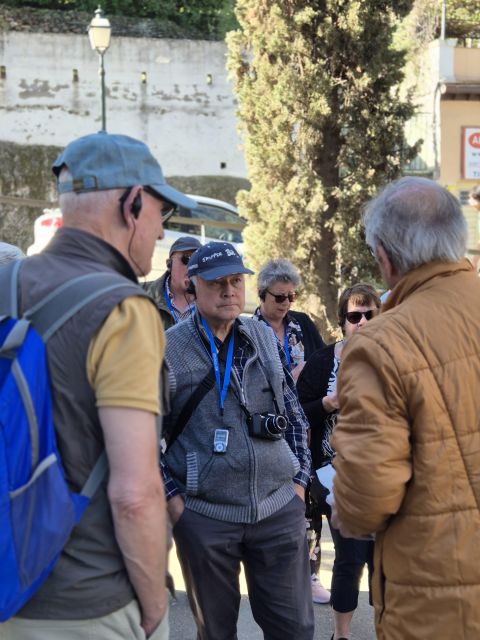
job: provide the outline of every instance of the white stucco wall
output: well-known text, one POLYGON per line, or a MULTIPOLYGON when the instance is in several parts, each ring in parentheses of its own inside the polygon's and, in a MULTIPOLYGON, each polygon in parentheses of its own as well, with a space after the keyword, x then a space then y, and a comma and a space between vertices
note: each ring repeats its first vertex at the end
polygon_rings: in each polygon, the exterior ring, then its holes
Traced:
MULTIPOLYGON (((246 177, 246 171, 235 119, 236 104, 231 84, 227 81, 225 44, 216 42, 162 39, 126 38, 113 36, 110 48, 105 55, 107 98, 107 132, 127 134, 141 139, 150 145, 167 175, 218 175, 246 177), (141 84, 141 72, 147 72, 147 84, 141 84), (212 84, 207 83, 207 74, 211 74, 212 84)), ((101 128, 101 105, 98 54, 91 50, 87 36, 4 32, 0 36, 0 65, 6 66, 6 79, 0 79, 0 140, 17 143, 63 146, 76 137, 97 131, 101 128), (73 82, 73 68, 78 70, 79 82, 73 82)))

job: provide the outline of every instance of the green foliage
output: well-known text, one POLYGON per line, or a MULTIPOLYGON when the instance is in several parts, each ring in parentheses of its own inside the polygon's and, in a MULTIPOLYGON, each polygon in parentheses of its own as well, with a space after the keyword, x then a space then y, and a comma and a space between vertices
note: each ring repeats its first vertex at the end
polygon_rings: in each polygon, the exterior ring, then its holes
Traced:
POLYGON ((258 266, 267 256, 288 257, 300 268, 307 296, 304 306, 318 319, 324 330, 331 331, 335 323, 338 289, 360 279, 379 278, 363 241, 360 219, 363 204, 382 184, 400 175, 402 164, 416 153, 405 145, 403 128, 414 111, 409 101, 400 98, 404 52, 393 49, 392 40, 397 21, 408 13, 414 1, 344 0, 238 0, 236 11, 240 29, 226 36, 229 47, 229 68, 235 80, 251 190, 239 195, 240 212, 249 220, 246 237, 250 259, 258 266))
POLYGON ((217 38, 223 38, 227 30, 238 27, 234 14, 233 5, 235 0, 163 0, 159 2, 155 0, 5 0, 4 4, 14 7, 28 7, 40 9, 85 11, 92 13, 100 5, 106 16, 122 16, 148 18, 168 22, 183 27, 188 27, 191 33, 198 37, 217 38))
MULTIPOLYGON (((413 10, 404 24, 401 32, 402 40, 410 50, 413 58, 424 46, 436 38, 440 37, 441 29, 442 0, 415 0, 413 10)), ((480 38, 480 3, 476 0, 446 0, 446 37, 450 38, 480 38)))

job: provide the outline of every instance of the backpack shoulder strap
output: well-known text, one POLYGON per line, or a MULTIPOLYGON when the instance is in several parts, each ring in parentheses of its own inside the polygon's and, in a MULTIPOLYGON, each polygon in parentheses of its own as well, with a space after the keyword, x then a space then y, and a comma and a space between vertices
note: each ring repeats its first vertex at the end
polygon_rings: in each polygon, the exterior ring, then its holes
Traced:
POLYGON ((0 320, 7 316, 14 318, 17 318, 18 314, 18 301, 17 286, 18 274, 21 264, 21 260, 15 260, 0 268, 0 320))
MULTIPOLYGON (((107 292, 132 284, 132 289, 134 284, 118 274, 107 272, 100 272, 80 276, 69 281, 58 287, 33 307, 26 311, 24 316, 30 320, 42 337, 46 341, 67 321, 86 305, 107 292)), ((82 495, 90 499, 96 492, 108 470, 108 462, 106 451, 103 450, 88 477, 81 491, 82 495)))
POLYGON ((81 491, 81 495, 91 499, 98 489, 108 470, 108 461, 105 449, 104 449, 97 460, 86 481, 81 491))
MULTIPOLYGON (((86 305, 102 295, 115 289, 132 285, 132 292, 135 285, 120 275, 109 272, 100 272, 83 275, 68 281, 55 289, 23 314, 33 325, 45 342, 67 321, 86 305)), ((82 495, 88 498, 92 498, 107 473, 108 463, 106 452, 103 450, 88 477, 81 491, 82 495)))
MULTIPOLYGON (((131 285, 133 289, 135 285, 119 274, 108 272, 100 272, 83 275, 68 281, 54 290, 39 302, 24 313, 24 317, 31 321, 36 330, 46 341, 68 320, 85 306, 97 298, 113 290, 131 285)), ((143 292, 139 287, 139 293, 143 292)))

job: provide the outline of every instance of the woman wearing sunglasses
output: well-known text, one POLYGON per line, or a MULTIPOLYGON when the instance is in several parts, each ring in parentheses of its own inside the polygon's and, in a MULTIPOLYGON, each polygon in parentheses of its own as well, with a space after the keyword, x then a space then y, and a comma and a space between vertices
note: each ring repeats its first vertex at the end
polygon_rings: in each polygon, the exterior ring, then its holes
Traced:
POLYGON ((301 281, 298 271, 292 263, 285 259, 275 259, 267 262, 260 270, 257 280, 257 287, 261 305, 255 311, 254 318, 264 322, 272 328, 279 342, 283 345, 293 378, 296 381, 308 357, 325 345, 316 327, 307 314, 290 310, 291 305, 297 299, 297 290, 300 285, 301 281))
MULTIPOLYGON (((339 407, 336 389, 337 372, 341 361, 343 347, 349 339, 379 312, 381 302, 376 290, 368 284, 359 283, 343 291, 340 297, 338 308, 338 321, 343 334, 343 339, 318 351, 309 359, 300 376, 297 385, 299 398, 311 426, 311 434, 310 447, 312 455, 312 468, 317 469, 331 463, 335 455, 330 443, 331 434, 335 426, 339 407)), ((373 541, 358 540, 342 537, 339 531, 330 525, 331 533, 335 548, 335 559, 333 567, 331 590, 331 604, 334 614, 335 629, 331 639, 338 640, 349 639, 352 616, 357 606, 360 582, 365 563, 369 567, 369 582, 373 565, 373 541)), ((320 521, 317 544, 320 545, 321 513, 329 515, 330 507, 322 499, 321 486, 314 477, 311 493, 317 488, 319 499, 315 505, 313 523, 320 521)))
MULTIPOLYGON (((278 340, 284 347, 294 380, 296 381, 305 363, 312 354, 325 345, 316 327, 306 313, 291 311, 291 305, 297 297, 297 291, 301 281, 298 271, 292 263, 285 259, 269 260, 260 270, 257 281, 258 294, 261 302, 254 315, 259 321, 263 321, 273 329, 278 340)), ((321 525, 321 520, 317 527, 311 520, 309 492, 307 488, 306 497, 307 537, 309 541, 312 597, 313 602, 319 604, 327 604, 330 600, 330 593, 321 583, 319 576, 321 560, 320 539, 317 530, 321 525)))

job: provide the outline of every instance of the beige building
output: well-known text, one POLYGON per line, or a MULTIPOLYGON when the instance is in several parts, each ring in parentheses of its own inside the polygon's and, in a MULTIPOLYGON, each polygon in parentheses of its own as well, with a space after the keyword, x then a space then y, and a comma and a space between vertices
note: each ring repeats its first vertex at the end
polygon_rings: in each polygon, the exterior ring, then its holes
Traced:
POLYGON ((417 116, 412 120, 407 131, 409 143, 421 138, 424 142, 417 158, 407 167, 407 171, 432 177, 451 190, 460 200, 469 223, 469 248, 475 251, 480 241, 480 213, 468 205, 468 194, 473 186, 480 183, 480 42, 467 39, 461 46, 454 38, 431 42, 417 68, 416 100, 418 107, 417 116))

